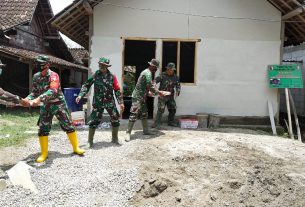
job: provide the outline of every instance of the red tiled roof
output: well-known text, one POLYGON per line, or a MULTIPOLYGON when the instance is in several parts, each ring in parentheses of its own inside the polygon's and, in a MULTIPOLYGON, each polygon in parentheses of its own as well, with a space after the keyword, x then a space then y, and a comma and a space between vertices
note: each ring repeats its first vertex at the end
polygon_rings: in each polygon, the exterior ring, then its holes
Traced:
POLYGON ((4 31, 9 29, 14 26, 26 23, 31 21, 38 2, 40 0, 1 0, 0 13, 0 29, 4 31))
MULTIPOLYGON (((20 49, 12 47, 4 46, 0 46, 0 54, 3 53, 15 56, 16 57, 22 58, 29 61, 34 61, 36 57, 37 55, 38 57, 39 53, 23 49, 20 49)), ((59 58, 46 54, 49 56, 51 64, 53 64, 68 67, 66 68, 75 69, 88 70, 88 68, 80 65, 75 64, 59 58)))

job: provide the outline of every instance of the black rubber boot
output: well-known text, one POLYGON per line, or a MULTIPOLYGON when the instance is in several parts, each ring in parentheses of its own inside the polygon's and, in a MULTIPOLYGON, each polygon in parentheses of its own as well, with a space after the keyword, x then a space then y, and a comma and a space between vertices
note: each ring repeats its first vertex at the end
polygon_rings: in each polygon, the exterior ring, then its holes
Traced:
POLYGON ((133 127, 135 123, 136 122, 133 122, 129 121, 128 126, 128 128, 126 132, 127 133, 127 137, 125 139, 126 142, 129 142, 131 138, 131 134, 133 127))
POLYGON ((152 128, 156 128, 159 129, 161 125, 162 115, 162 113, 158 112, 156 118, 156 119, 154 123, 152 126, 152 128))
POLYGON ((168 125, 171 126, 177 127, 178 126, 175 122, 175 119, 176 109, 171 109, 169 110, 168 121, 168 125))
POLYGON ((141 122, 142 120, 143 134, 146 135, 155 135, 155 133, 154 133, 149 130, 148 129, 148 123, 147 119, 142 119, 141 122))
POLYGON ((88 148, 92 148, 93 146, 93 140, 95 132, 96 129, 94 128, 89 128, 88 143, 88 148))
POLYGON ((112 143, 119 144, 118 136, 119 126, 115 127, 112 127, 112 143))

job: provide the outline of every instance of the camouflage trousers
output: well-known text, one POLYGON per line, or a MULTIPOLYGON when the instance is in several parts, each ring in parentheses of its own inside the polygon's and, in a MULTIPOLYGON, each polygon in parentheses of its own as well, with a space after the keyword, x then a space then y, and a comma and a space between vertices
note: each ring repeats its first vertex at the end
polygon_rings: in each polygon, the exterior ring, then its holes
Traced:
MULTIPOLYGON (((90 128, 97 128, 100 123, 101 123, 104 110, 104 108, 96 108, 94 107, 90 115, 89 119, 88 124, 90 128)), ((114 106, 106 108, 105 108, 109 115, 111 119, 111 123, 113 127, 117 127, 121 125, 120 124, 119 118, 120 116, 118 111, 116 107, 114 106)))
POLYGON ((142 100, 137 100, 139 99, 132 98, 132 105, 130 111, 130 115, 129 120, 130 122, 134 122, 138 119, 147 119, 148 117, 148 112, 146 104, 146 102, 142 100))
POLYGON ((52 121, 54 114, 58 120, 63 131, 68 132, 66 133, 74 132, 75 130, 74 126, 72 124, 69 112, 68 111, 67 106, 65 102, 57 102, 55 103, 51 103, 44 105, 40 107, 40 116, 37 124, 39 128, 38 136, 47 136, 51 130, 52 121))
POLYGON ((176 109, 177 107, 176 108, 176 103, 174 97, 170 96, 171 97, 159 97, 158 100, 158 113, 162 113, 162 115, 165 111, 165 110, 166 105, 169 111, 172 110, 176 109))

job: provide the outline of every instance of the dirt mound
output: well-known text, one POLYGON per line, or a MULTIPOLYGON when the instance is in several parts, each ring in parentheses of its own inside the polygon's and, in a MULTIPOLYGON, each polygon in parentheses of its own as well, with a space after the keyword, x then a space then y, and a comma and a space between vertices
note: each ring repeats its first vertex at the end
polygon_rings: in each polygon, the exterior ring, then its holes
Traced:
POLYGON ((302 178, 298 175, 305 169, 302 165, 292 160, 288 160, 274 157, 260 150, 241 142, 220 139, 216 139, 218 143, 212 143, 216 140, 198 139, 196 137, 180 139, 176 136, 175 140, 162 139, 150 141, 150 145, 142 146, 136 150, 132 157, 142 163, 140 171, 141 183, 141 188, 131 200, 132 205, 137 206, 249 206, 305 206, 305 201, 304 197, 305 187, 301 182, 304 182, 304 177, 302 178), (191 146, 196 145, 200 147, 191 149, 186 145, 182 145, 186 143, 191 146), (208 146, 214 149, 212 153, 208 146), (291 172, 297 172, 297 175, 291 174, 291 172))

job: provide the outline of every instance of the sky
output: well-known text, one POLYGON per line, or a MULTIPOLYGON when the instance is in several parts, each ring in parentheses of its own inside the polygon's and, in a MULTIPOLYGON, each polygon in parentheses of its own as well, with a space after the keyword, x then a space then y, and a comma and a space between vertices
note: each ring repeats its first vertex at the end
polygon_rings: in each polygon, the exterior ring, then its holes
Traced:
MULTIPOLYGON (((73 2, 73 0, 49 0, 54 14, 55 15, 62 10, 67 6, 73 2)), ((62 36, 64 40, 69 48, 79 48, 82 47, 64 35, 60 33, 62 36)))

